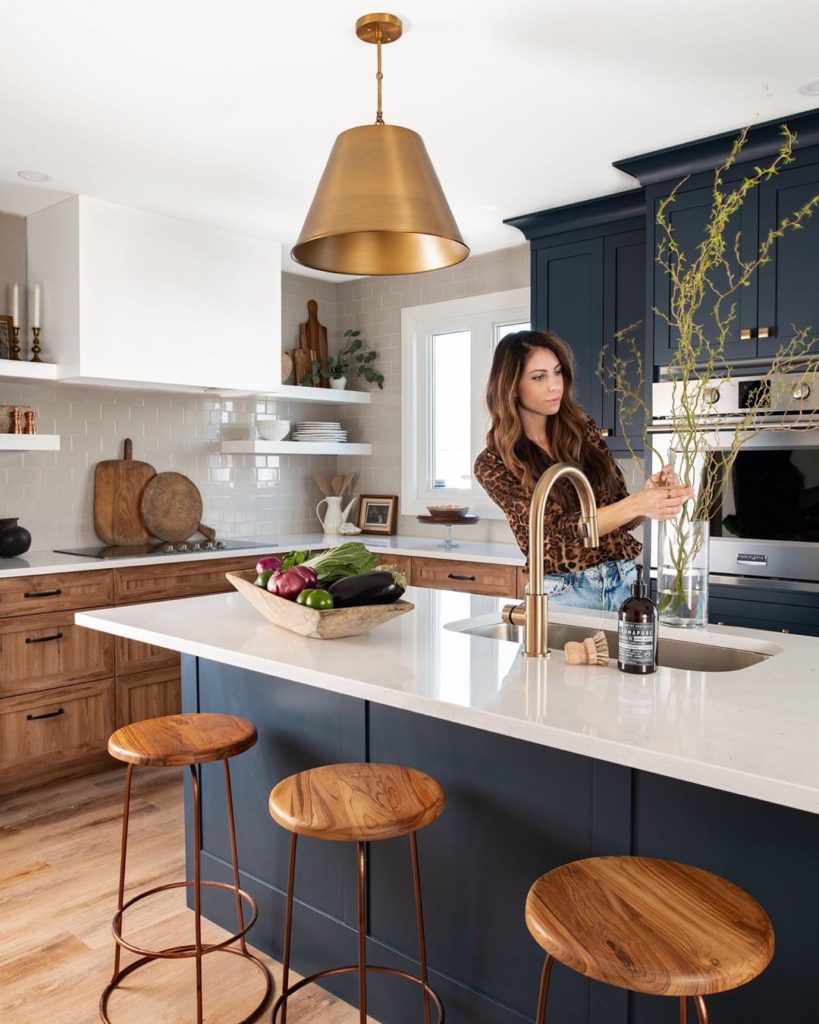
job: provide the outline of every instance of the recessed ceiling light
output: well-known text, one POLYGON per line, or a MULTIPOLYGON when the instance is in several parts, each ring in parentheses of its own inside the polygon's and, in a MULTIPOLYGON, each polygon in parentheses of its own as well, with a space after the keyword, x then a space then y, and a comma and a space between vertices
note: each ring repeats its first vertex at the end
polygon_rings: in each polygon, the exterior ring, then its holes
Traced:
POLYGON ((803 95, 819 95, 819 79, 807 83, 798 89, 798 92, 803 95))
POLYGON ((17 171, 19 177, 27 181, 40 183, 50 181, 52 180, 52 175, 47 173, 28 169, 17 171))

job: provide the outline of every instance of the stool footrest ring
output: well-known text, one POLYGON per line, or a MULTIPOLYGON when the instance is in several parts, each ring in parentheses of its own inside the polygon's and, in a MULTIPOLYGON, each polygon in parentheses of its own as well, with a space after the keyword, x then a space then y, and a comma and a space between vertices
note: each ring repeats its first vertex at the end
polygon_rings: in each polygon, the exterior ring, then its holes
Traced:
MULTIPOLYGON (((271 1020, 271 1024, 275 1024, 280 1009, 288 999, 292 995, 304 987, 323 978, 352 973, 359 973, 359 965, 350 965, 326 969, 304 978, 281 993, 273 1008, 271 1020)), ((373 973, 386 974, 406 980, 418 986, 434 1002, 438 1015, 437 1024, 444 1024, 445 1014, 443 1003, 437 993, 429 984, 425 985, 420 978, 400 970, 382 966, 377 966, 366 964, 366 973, 373 973)))
MULTIPOLYGON (((222 944, 208 948, 202 946, 202 952, 218 950, 227 953, 237 955, 253 963, 265 979, 265 990, 262 999, 250 1013, 235 1024, 252 1024, 264 1011, 268 1003, 272 988, 272 980, 267 967, 260 959, 245 949, 239 948, 227 948, 222 944)), ((144 956, 121 969, 111 980, 104 990, 100 998, 99 1009, 100 1017, 104 1024, 112 1024, 107 1015, 107 1005, 109 998, 112 993, 126 977, 145 965, 160 958, 155 955, 144 956)))
MULTIPOLYGON (((164 958, 169 959, 192 957, 196 955, 196 947, 188 944, 161 950, 144 949, 129 942, 121 936, 122 920, 125 911, 140 901, 164 891, 181 888, 193 888, 195 884, 192 880, 165 884, 137 894, 125 903, 115 915, 112 922, 112 934, 117 944, 135 954, 150 959, 164 958)), ((243 938, 256 921, 258 914, 258 907, 252 896, 242 890, 237 890, 251 912, 251 919, 241 930, 229 936, 219 943, 202 944, 201 949, 202 955, 223 949, 239 939, 243 938)), ((223 889, 233 893, 237 892, 232 884, 212 881, 200 881, 201 889, 210 888, 223 889)))

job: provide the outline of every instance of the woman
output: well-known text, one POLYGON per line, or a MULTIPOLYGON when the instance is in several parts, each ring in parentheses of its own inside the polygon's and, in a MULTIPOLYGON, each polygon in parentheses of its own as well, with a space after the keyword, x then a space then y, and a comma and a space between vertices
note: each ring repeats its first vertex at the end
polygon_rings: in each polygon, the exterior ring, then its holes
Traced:
POLYGON ((629 495, 621 472, 594 422, 572 398, 573 369, 570 349, 562 339, 548 332, 522 331, 504 336, 496 349, 487 388, 487 402, 491 418, 486 448, 476 459, 474 474, 495 503, 504 511, 521 550, 528 557, 529 507, 535 484, 546 468, 561 461, 578 467, 587 475, 596 497, 600 543, 597 548, 583 548, 580 527, 580 505, 572 485, 562 479, 553 487, 545 511, 545 591, 552 603, 617 611, 628 595, 636 574, 635 560, 643 546, 628 532, 648 518, 662 520, 674 518, 693 493, 665 469, 651 477, 640 491, 629 495))

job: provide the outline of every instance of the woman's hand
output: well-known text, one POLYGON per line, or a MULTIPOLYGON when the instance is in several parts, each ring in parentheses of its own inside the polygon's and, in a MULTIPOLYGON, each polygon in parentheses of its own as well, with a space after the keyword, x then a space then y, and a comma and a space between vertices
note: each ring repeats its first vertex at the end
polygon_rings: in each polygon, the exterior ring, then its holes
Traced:
POLYGON ((693 497, 693 489, 682 484, 671 468, 665 467, 647 479, 643 490, 632 496, 638 502, 639 514, 645 517, 658 520, 671 520, 679 514, 683 503, 693 497))

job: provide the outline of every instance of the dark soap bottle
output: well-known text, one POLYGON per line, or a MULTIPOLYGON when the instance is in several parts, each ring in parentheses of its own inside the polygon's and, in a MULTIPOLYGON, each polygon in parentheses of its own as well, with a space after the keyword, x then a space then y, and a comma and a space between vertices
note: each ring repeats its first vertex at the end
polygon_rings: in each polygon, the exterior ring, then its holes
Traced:
POLYGON ((622 603, 618 616, 618 668, 624 672, 636 674, 647 674, 657 671, 658 627, 658 613, 656 605, 647 595, 647 587, 642 577, 642 565, 637 565, 637 580, 632 586, 632 596, 622 603))

